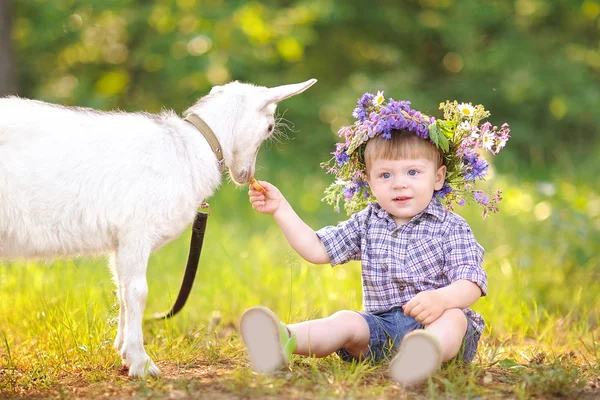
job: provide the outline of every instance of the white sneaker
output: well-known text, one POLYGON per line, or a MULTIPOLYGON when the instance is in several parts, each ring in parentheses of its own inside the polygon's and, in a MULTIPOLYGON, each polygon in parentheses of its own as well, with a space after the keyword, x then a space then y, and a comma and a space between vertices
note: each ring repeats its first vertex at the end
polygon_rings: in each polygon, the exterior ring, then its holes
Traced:
POLYGON ((269 373, 283 368, 289 364, 288 357, 295 349, 296 336, 289 337, 287 328, 277 318, 272 311, 264 307, 257 306, 249 309, 242 315, 240 322, 240 328, 242 339, 248 350, 252 366, 255 371, 262 373, 269 373))
POLYGON ((400 345, 399 351, 390 364, 389 369, 390 378, 402 385, 409 385, 421 382, 434 374, 440 368, 442 359, 442 354, 441 346, 437 337, 431 333, 423 329, 418 329, 405 335, 400 345))

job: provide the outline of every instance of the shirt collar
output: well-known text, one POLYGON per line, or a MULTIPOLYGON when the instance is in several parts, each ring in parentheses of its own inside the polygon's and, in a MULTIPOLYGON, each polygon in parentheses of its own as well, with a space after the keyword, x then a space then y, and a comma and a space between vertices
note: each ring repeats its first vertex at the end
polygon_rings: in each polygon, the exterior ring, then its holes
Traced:
MULTIPOLYGON (((444 207, 441 203, 437 196, 434 196, 426 208, 421 212, 414 217, 413 216, 413 220, 417 220, 421 218, 424 214, 429 214, 441 221, 443 221, 446 215, 446 211, 444 207)), ((370 203, 370 205, 377 216, 382 219, 392 219, 388 212, 381 207, 377 202, 370 203)))
POLYGON ((443 221, 446 214, 446 210, 437 196, 436 196, 430 201, 429 205, 425 208, 421 214, 428 214, 433 216, 437 218, 438 220, 443 221))

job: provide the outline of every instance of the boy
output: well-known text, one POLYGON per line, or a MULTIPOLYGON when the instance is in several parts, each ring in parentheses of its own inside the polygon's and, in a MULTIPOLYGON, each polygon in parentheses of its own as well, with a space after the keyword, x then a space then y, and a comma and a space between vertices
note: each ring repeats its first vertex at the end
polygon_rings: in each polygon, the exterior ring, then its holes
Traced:
MULTIPOLYGON (((322 358, 336 351, 343 360, 362 359, 381 360, 400 347, 389 368, 391 378, 402 384, 417 383, 432 375, 443 363, 456 357, 468 363, 473 359, 484 324, 482 317, 468 308, 487 291, 487 278, 482 266, 484 250, 476 241, 464 219, 446 209, 434 194, 443 189, 447 171, 444 159, 452 161, 430 138, 422 138, 423 130, 412 125, 399 123, 384 133, 365 137, 356 163, 367 184, 368 192, 376 200, 335 227, 325 227, 315 232, 301 220, 277 188, 268 182, 260 181, 264 191, 249 190, 249 198, 253 208, 260 213, 272 215, 292 247, 309 263, 338 265, 352 260, 361 260, 364 312, 340 311, 326 318, 284 326, 269 309, 255 306, 245 312, 240 323, 242 338, 248 349, 253 367, 259 372, 271 372, 285 366, 291 353, 322 358)), ((390 119, 390 113, 382 112, 382 99, 366 106, 390 119)), ((360 131, 356 124, 346 139, 349 144, 360 131)), ((411 112, 401 114, 410 120, 411 112)), ((345 197, 348 202, 351 198, 346 190, 345 197)), ((372 113, 369 120, 378 119, 372 113)), ((343 147, 347 155, 349 146, 343 147)))

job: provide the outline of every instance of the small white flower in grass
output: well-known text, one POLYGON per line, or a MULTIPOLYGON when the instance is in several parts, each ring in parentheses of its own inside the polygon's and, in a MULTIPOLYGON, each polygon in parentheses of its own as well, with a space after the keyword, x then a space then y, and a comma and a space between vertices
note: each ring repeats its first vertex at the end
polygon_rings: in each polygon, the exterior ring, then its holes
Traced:
POLYGON ((372 101, 374 105, 380 105, 382 102, 383 104, 384 98, 383 91, 378 91, 376 96, 374 97, 372 101))
POLYGON ((458 106, 458 110, 459 110, 461 114, 467 117, 472 117, 474 113, 475 110, 471 103, 460 103, 458 106))

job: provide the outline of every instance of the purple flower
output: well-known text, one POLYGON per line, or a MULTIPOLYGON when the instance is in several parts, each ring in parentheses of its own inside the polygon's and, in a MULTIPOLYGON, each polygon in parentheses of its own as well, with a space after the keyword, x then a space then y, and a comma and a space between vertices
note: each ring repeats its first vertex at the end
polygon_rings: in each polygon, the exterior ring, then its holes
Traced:
POLYGON ((468 181, 474 181, 477 179, 484 179, 487 173, 488 167, 488 162, 474 153, 463 156, 463 161, 465 162, 464 173, 463 177, 468 181))
POLYGON ((343 143, 337 143, 336 146, 336 151, 332 153, 335 156, 337 165, 341 167, 349 161, 349 157, 347 153, 346 154, 347 146, 343 143))
POLYGON ((365 93, 358 101, 356 106, 352 114, 354 118, 355 118, 362 122, 367 119, 367 109, 370 104, 372 104, 372 101, 375 96, 370 93, 365 93))
POLYGON ((342 188, 342 192, 344 195, 345 200, 347 201, 351 200, 354 195, 355 191, 355 190, 354 186, 350 187, 346 187, 342 188))
POLYGON ((362 125, 360 129, 364 132, 366 131, 369 138, 373 138, 376 134, 375 130, 374 129, 374 124, 373 122, 369 120, 365 120, 362 125))
POLYGON ((443 187, 439 190, 434 193, 434 197, 436 195, 440 198, 442 199, 453 191, 451 187, 446 183, 444 183, 443 187))
POLYGON ((483 191, 476 191, 474 192, 473 193, 473 198, 478 202, 483 205, 487 204, 489 200, 488 198, 483 191))

